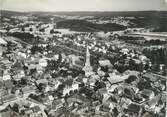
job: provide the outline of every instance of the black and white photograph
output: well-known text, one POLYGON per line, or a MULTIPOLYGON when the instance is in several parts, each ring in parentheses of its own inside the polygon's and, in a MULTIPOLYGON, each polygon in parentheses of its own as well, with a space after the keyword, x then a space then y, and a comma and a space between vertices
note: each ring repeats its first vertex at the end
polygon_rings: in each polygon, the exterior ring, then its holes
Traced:
POLYGON ((167 117, 167 0, 0 0, 0 117, 167 117))

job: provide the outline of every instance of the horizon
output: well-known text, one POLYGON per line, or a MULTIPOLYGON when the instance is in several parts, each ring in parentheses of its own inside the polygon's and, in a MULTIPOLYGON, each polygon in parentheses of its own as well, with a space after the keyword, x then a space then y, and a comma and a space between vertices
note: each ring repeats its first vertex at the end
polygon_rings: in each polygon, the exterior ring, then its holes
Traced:
POLYGON ((124 0, 29 0, 25 2, 24 0, 0 0, 0 4, 1 10, 6 10, 20 12, 121 12, 126 11, 124 12, 135 11, 167 11, 167 0, 124 0))
POLYGON ((56 13, 61 12, 167 12, 167 10, 137 10, 131 11, 133 10, 129 11, 23 11, 11 10, 5 9, 1 9, 0 11, 14 12, 26 13, 35 12, 43 12, 43 13, 47 12, 51 13, 55 13, 58 12, 56 13))

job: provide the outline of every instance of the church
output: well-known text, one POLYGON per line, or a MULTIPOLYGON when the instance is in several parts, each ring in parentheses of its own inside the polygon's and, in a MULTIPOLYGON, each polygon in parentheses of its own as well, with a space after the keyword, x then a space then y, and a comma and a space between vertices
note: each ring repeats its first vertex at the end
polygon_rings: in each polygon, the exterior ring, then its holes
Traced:
POLYGON ((85 65, 82 70, 85 72, 85 76, 88 77, 94 74, 93 69, 90 63, 90 54, 88 46, 86 48, 86 58, 85 65))

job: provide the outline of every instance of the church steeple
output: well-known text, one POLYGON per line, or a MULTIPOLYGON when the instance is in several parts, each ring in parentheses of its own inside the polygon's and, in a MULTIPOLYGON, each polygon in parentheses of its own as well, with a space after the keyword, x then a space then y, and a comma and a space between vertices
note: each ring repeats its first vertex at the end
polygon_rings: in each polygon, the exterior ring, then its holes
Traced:
POLYGON ((90 54, 88 46, 87 45, 86 52, 86 63, 84 63, 88 66, 92 66, 90 64, 90 54))
POLYGON ((89 49, 87 44, 86 51, 86 56, 85 67, 84 65, 83 69, 85 72, 85 76, 90 76, 88 75, 92 74, 92 70, 93 70, 91 65, 90 62, 90 54, 89 49))

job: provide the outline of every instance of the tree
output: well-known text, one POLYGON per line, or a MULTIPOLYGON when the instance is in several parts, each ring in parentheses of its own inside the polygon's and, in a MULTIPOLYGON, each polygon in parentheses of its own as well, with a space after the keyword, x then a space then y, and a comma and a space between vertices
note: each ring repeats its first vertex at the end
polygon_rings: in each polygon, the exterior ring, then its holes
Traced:
POLYGON ((52 35, 54 33, 54 29, 51 29, 50 32, 52 35))
POLYGON ((10 28, 8 26, 6 29, 8 33, 10 29, 10 28))
POLYGON ((126 83, 130 83, 136 80, 138 78, 136 76, 132 75, 128 77, 129 78, 125 80, 126 83))
POLYGON ((95 87, 94 89, 97 90, 101 88, 102 88, 106 87, 105 83, 97 81, 96 80, 95 87))
POLYGON ((27 85, 27 80, 24 78, 22 78, 20 82, 22 86, 23 85, 27 85))
POLYGON ((42 32, 45 32, 45 29, 43 28, 38 31, 42 32))
POLYGON ((64 86, 66 85, 62 84, 58 86, 58 90, 62 90, 66 87, 64 86))
POLYGON ((38 86, 38 89, 41 91, 45 90, 44 89, 44 84, 40 83, 38 86))
POLYGON ((62 57, 61 52, 59 52, 59 56, 57 61, 60 62, 62 61, 62 57))
POLYGON ((31 32, 34 30, 31 28, 28 30, 31 32))
POLYGON ((19 112, 19 107, 18 109, 19 105, 16 103, 15 102, 12 108, 14 110, 12 111, 19 112))
POLYGON ((23 28, 22 26, 21 31, 23 31, 24 33, 25 29, 24 26, 23 28))

